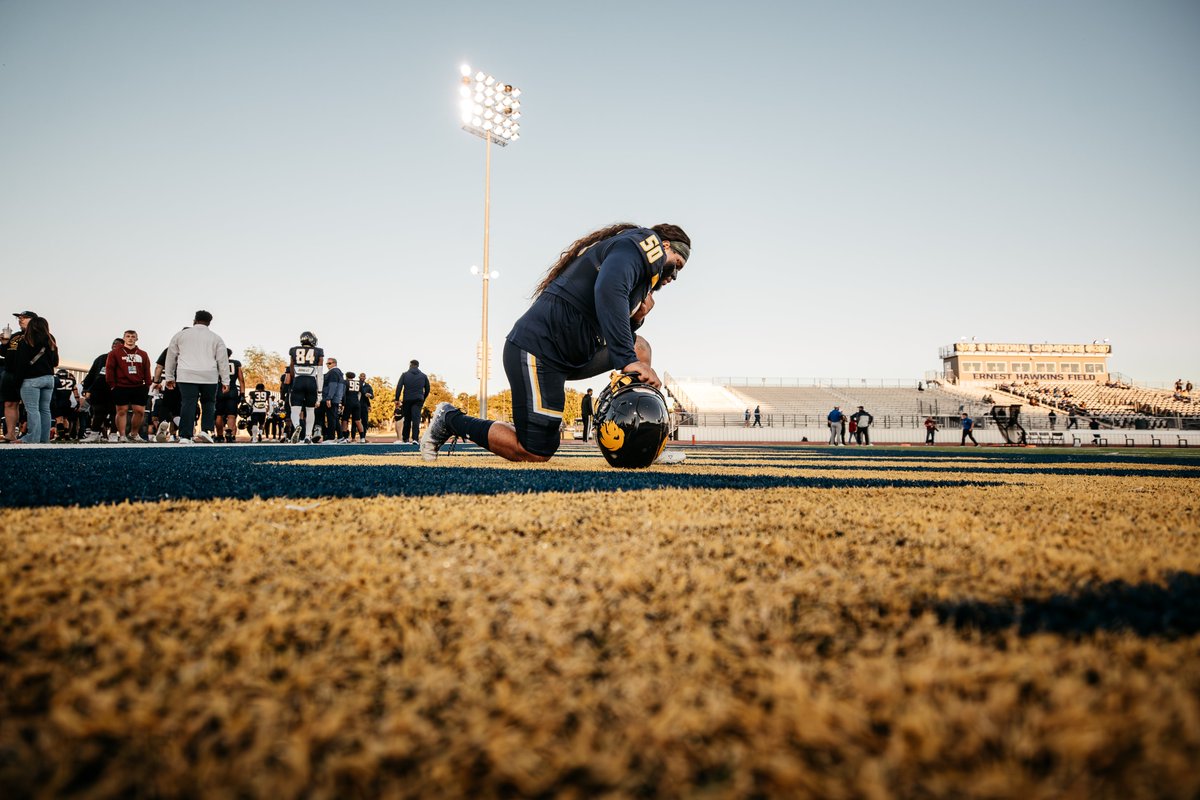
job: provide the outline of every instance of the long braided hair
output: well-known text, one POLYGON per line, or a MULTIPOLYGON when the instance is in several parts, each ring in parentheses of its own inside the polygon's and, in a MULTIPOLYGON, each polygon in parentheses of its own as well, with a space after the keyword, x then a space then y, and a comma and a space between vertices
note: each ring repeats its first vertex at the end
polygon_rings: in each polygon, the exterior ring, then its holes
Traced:
MULTIPOLYGON (((631 223, 618 223, 596 230, 578 239, 562 251, 557 261, 549 269, 533 292, 533 297, 537 297, 577 258, 590 246, 624 231, 640 227, 631 223)), ((669 224, 659 224, 651 227, 662 239, 669 241, 680 241, 691 247, 691 239, 680 227, 669 224)))

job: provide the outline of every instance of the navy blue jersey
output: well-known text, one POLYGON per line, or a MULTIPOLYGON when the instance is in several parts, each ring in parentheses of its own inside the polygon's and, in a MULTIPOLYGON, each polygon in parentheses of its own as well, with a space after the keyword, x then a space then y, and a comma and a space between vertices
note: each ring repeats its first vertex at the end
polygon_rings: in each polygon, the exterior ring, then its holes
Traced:
POLYGON ((527 312, 516 323, 506 338, 518 347, 536 355, 550 366, 565 372, 587 366, 599 349, 607 345, 612 369, 619 369, 636 361, 632 315, 661 278, 667 259, 659 237, 652 229, 634 228, 619 233, 587 248, 540 294, 527 312))
POLYGON ((229 391, 240 395, 240 388, 237 379, 241 365, 240 361, 229 359, 228 363, 229 385, 229 391))
POLYGON ((318 347, 303 345, 293 346, 289 351, 290 369, 294 376, 308 376, 315 377, 320 374, 323 364, 323 349, 318 347))
POLYGON ((65 376, 56 376, 52 399, 53 404, 61 406, 65 406, 70 405, 70 401, 75 391, 78 381, 73 375, 68 374, 65 376))

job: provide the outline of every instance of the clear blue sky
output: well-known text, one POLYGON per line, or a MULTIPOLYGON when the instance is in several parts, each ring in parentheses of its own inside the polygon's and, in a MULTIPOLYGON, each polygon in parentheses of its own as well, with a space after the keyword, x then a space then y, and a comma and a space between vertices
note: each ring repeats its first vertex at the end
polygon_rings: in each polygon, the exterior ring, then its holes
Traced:
POLYGON ((474 391, 481 283, 467 272, 482 253, 484 143, 458 129, 456 80, 465 61, 523 89, 522 141, 494 153, 492 195, 493 392, 505 385, 499 357, 503 337, 558 252, 580 234, 615 221, 680 223, 695 241, 692 261, 646 322, 657 366, 678 375, 916 377, 939 366, 937 348, 963 336, 1006 341, 1113 341, 1113 368, 1148 382, 1200 376, 1200 5, 1195 2, 612 3, 180 2, 0 0, 0 264, 8 313, 28 307, 48 317, 68 359, 89 360, 128 326, 155 352, 202 307, 235 352, 251 344, 284 352, 308 328, 347 369, 397 376, 414 356, 458 391, 474 391))

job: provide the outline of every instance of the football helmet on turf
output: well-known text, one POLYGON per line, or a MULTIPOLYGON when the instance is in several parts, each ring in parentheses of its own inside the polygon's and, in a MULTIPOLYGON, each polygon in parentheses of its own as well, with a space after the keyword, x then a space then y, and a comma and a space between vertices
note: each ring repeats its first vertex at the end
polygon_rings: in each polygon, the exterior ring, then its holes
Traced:
POLYGON ((316 346, 318 342, 317 338, 311 331, 303 331, 300 336, 300 344, 307 346, 316 346))
POLYGON ((638 469, 650 466, 663 450, 669 434, 670 422, 666 401, 658 390, 626 374, 614 375, 609 385, 599 395, 595 415, 596 442, 609 465, 620 468, 638 469))

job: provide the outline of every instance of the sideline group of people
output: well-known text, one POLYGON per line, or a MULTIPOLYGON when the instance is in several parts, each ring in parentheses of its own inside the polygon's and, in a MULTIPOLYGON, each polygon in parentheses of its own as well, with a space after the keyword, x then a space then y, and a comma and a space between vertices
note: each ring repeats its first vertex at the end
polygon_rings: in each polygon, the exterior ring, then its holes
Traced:
POLYGON ((848 433, 856 445, 873 446, 870 440, 870 427, 873 422, 873 416, 860 405, 855 413, 848 415, 841 411, 840 406, 835 406, 827 416, 827 425, 830 431, 830 437, 829 444, 833 446, 846 446, 848 433))
MULTIPOLYGON (((374 389, 364 373, 342 372, 335 357, 325 357, 311 333, 302 334, 300 344, 289 351, 289 365, 280 379, 281 391, 272 393, 260 381, 251 390, 245 384, 241 365, 220 335, 211 330, 212 313, 197 310, 192 325, 175 334, 156 361, 139 345, 139 333, 131 328, 112 341, 110 350, 97 356, 82 381, 60 365, 59 348, 46 319, 29 310, 15 313, 20 330, 0 330, 0 395, 4 401, 3 443, 41 444, 52 441, 213 443, 235 441, 239 428, 248 431, 252 441, 365 441, 374 389)), ((417 442, 422 409, 430 384, 414 359, 396 391, 397 438, 417 442)))

